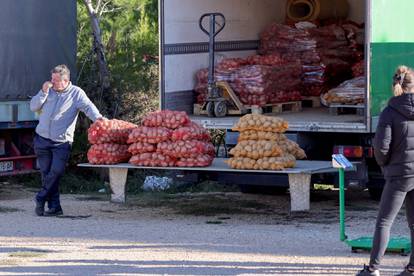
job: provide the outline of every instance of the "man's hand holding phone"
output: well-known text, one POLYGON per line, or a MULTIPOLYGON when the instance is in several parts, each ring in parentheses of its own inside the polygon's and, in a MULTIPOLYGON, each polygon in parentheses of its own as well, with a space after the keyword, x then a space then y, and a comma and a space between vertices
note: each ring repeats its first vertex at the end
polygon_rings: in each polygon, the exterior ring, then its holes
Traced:
POLYGON ((46 83, 45 81, 42 87, 42 91, 47 94, 48 93, 50 88, 54 86, 53 85, 50 81, 46 81, 46 83))

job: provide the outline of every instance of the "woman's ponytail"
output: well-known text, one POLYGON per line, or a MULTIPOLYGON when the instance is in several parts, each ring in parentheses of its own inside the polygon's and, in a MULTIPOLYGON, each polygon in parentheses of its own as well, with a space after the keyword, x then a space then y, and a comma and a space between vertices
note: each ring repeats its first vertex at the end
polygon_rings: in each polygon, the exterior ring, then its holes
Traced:
POLYGON ((400 83, 395 83, 397 84, 394 84, 393 88, 393 92, 394 96, 401 96, 404 92, 402 87, 400 83))
POLYGON ((410 92, 414 87, 414 74, 412 69, 406 66, 402 65, 397 68, 397 69, 393 77, 393 86, 392 88, 394 96, 399 96, 405 93, 410 92))

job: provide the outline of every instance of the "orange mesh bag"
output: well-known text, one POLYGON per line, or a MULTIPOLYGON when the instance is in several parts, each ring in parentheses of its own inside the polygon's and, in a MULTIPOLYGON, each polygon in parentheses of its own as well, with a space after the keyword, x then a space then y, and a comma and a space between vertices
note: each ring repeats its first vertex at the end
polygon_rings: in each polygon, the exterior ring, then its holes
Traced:
POLYGON ((129 144, 128 153, 129 151, 132 155, 136 155, 142 153, 151 152, 155 152, 156 150, 156 146, 152 144, 141 142, 137 142, 130 145, 129 144))
POLYGON ((175 166, 175 163, 176 159, 156 152, 151 152, 153 153, 144 153, 132 156, 128 163, 130 163, 134 165, 141 166, 162 167, 170 167, 175 166))
POLYGON ((88 151, 87 156, 89 163, 94 164, 115 164, 123 162, 127 162, 132 155, 128 152, 128 145, 113 144, 105 143, 103 144, 96 144, 92 145, 88 151))
POLYGON ((125 121, 114 119, 110 120, 97 120, 89 127, 88 132, 88 141, 92 144, 112 143, 125 144, 128 138, 128 136, 133 129, 137 127, 137 125, 125 121))
POLYGON ((129 134, 129 136, 127 142, 128 144, 139 142, 154 144, 161 143, 159 142, 167 141, 170 139, 172 132, 170 129, 163 127, 151 127, 141 126, 136 128, 129 134))
POLYGON ((177 166, 182 167, 203 167, 210 166, 214 158, 212 155, 208 155, 204 154, 203 155, 199 155, 196 157, 184 158, 180 158, 176 163, 177 166))
POLYGON ((182 111, 177 111, 163 110, 161 111, 151 112, 144 117, 142 121, 142 125, 149 127, 165 127, 171 129, 175 129, 186 125, 191 121, 186 113, 182 111))
POLYGON ((200 155, 206 154, 214 156, 215 150, 214 146, 211 143, 202 141, 192 140, 187 141, 177 141, 173 142, 169 141, 158 144, 157 148, 157 152, 174 157, 179 158, 196 157, 200 155))
POLYGON ((262 131, 251 130, 241 131, 238 138, 238 142, 244 141, 247 140, 258 140, 277 141, 281 141, 286 140, 286 136, 283 134, 279 133, 262 131))
POLYGON ((282 150, 279 146, 277 142, 260 140, 259 141, 253 140, 246 140, 238 143, 235 147, 230 150, 230 154, 236 157, 248 157, 256 160, 265 157, 279 156, 282 154, 282 150))
POLYGON ((211 141, 211 138, 209 133, 208 130, 193 122, 192 122, 187 126, 181 127, 173 131, 171 139, 172 141, 185 140, 194 140, 211 141))
POLYGON ((238 122, 232 129, 232 130, 241 132, 247 130, 252 130, 263 131, 283 133, 288 129, 288 123, 282 119, 277 117, 273 117, 257 114, 247 114, 240 118, 238 122))

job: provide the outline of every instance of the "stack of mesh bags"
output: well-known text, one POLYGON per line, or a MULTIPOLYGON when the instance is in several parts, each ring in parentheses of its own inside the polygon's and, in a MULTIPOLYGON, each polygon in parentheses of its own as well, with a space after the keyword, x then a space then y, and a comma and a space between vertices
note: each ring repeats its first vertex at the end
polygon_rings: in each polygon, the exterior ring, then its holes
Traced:
POLYGON ((92 124, 88 130, 88 141, 92 145, 88 151, 87 155, 88 161, 92 164, 115 164, 128 161, 131 155, 128 151, 127 139, 132 130, 137 127, 137 125, 120 120, 112 119, 114 120, 98 120, 92 124))
POLYGON ((268 26, 261 34, 261 41, 259 51, 262 54, 280 54, 283 58, 292 62, 299 61, 302 66, 302 73, 301 77, 302 87, 301 94, 304 96, 318 96, 328 89, 336 86, 345 80, 351 78, 351 67, 353 63, 363 58, 362 51, 358 39, 361 29, 351 23, 343 24, 331 24, 326 26, 318 27, 308 23, 302 22, 292 26, 274 23, 268 26))
MULTIPOLYGON (((232 75, 235 70, 239 68, 248 64, 247 60, 240 58, 230 58, 224 59, 215 67, 215 81, 227 81, 232 79, 232 75)), ((194 89, 196 96, 196 103, 201 104, 205 104, 208 92, 208 72, 209 72, 208 68, 204 68, 196 72, 196 85, 194 89)))
POLYGON ((174 166, 187 167, 198 167, 209 166, 213 160, 215 151, 209 134, 207 130, 190 120, 186 112, 164 110, 150 113, 145 116, 142 121, 142 125, 134 129, 130 134, 127 142, 130 144, 128 150, 132 155, 129 163, 140 166, 163 167, 170 167, 174 166))
POLYGON ((365 103, 365 96, 366 84, 365 77, 363 76, 361 77, 357 77, 346 81, 340 84, 338 87, 330 89, 327 93, 321 95, 321 101, 323 105, 329 106, 332 104, 353 105, 365 103))
MULTIPOLYGON (((267 55, 254 55, 244 59, 239 58, 235 59, 224 59, 215 69, 215 81, 227 81, 235 93, 243 104, 261 106, 271 103, 276 103, 301 100, 300 88, 301 65, 299 62, 288 62, 276 54, 271 54, 267 55)), ((207 85, 208 69, 202 69, 196 73, 197 83, 195 89, 197 96, 196 102, 200 104, 204 104, 207 94, 207 85)))
POLYGON ((294 167, 296 163, 296 159, 302 159, 306 158, 305 152, 294 142, 290 140, 283 134, 288 129, 288 123, 282 119, 277 117, 272 117, 256 114, 247 114, 241 118, 232 130, 240 132, 237 145, 229 151, 232 156, 226 161, 229 166, 234 169, 269 170, 281 170, 294 167))

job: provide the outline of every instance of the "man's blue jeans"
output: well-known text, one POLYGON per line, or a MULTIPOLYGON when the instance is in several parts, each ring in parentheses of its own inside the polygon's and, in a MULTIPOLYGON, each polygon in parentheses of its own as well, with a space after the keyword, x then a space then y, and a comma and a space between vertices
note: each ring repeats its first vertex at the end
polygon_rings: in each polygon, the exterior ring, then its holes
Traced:
POLYGON ((66 164, 70 156, 71 148, 71 143, 69 142, 61 143, 63 142, 56 142, 42 137, 36 134, 34 138, 34 150, 36 154, 41 173, 42 186, 35 199, 40 202, 48 202, 48 208, 55 208, 60 209, 59 181, 64 173, 66 164))

